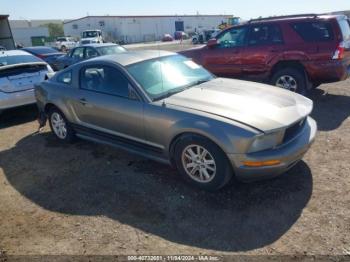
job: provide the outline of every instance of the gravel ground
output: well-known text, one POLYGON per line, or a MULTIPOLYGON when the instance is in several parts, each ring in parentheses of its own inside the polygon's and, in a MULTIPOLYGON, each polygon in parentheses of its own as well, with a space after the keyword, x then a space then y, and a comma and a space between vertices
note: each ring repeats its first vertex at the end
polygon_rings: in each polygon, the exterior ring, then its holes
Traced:
MULTIPOLYGON (((217 193, 203 192, 186 185, 171 168, 110 147, 83 141, 70 145, 63 144, 56 140, 47 126, 42 133, 37 133, 36 112, 34 107, 27 107, 5 112, 0 119, 0 251, 10 255, 56 255, 111 254, 116 255, 145 254, 206 254, 227 255, 231 254, 318 255, 350 255, 350 81, 322 86, 311 94, 315 104, 313 116, 318 121, 319 131, 315 143, 302 161, 286 174, 277 179, 249 184, 236 183, 217 193)), ((167 45, 172 51, 184 48, 177 45, 167 45)))

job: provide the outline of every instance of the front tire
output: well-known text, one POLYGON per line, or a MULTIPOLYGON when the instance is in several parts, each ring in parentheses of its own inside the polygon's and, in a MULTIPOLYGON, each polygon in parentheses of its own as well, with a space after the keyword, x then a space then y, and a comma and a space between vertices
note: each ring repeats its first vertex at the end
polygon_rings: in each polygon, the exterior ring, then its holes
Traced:
POLYGON ((52 131, 59 140, 67 142, 73 142, 75 139, 75 135, 74 130, 73 130, 62 112, 56 108, 54 108, 50 110, 49 115, 49 121, 50 127, 52 131))
POLYGON ((281 88, 286 89, 290 91, 298 93, 302 95, 306 95, 307 93, 307 87, 308 81, 306 77, 304 72, 295 68, 284 68, 279 70, 272 76, 271 80, 271 84, 281 88))
POLYGON ((176 143, 174 153, 175 153, 174 158, 177 169, 185 181, 203 190, 214 191, 221 189, 232 179, 233 172, 230 164, 224 152, 213 142, 201 136, 195 135, 187 135, 180 138, 178 142, 176 143))

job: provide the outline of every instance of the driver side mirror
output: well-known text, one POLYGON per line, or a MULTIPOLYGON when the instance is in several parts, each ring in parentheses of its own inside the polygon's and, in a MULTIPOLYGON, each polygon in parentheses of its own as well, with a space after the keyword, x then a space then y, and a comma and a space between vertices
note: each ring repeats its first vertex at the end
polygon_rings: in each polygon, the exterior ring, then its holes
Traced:
POLYGON ((213 48, 219 44, 217 40, 218 39, 212 38, 214 39, 209 39, 207 43, 207 47, 212 48, 213 48))

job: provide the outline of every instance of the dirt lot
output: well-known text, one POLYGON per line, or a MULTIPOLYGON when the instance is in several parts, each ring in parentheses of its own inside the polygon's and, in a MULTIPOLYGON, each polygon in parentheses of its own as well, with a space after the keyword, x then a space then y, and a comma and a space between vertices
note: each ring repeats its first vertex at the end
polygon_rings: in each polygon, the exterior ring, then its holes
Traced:
POLYGON ((183 183, 171 168, 116 149, 83 141, 70 145, 61 144, 50 132, 48 127, 41 133, 36 133, 38 126, 35 120, 36 115, 35 106, 9 111, 0 116, 0 250, 10 255, 39 254, 250 254, 291 254, 296 255, 311 254, 344 255, 350 253, 350 81, 340 83, 323 86, 312 94, 315 105, 313 116, 318 121, 319 131, 316 141, 303 160, 289 172, 277 179, 249 184, 234 184, 219 193, 209 193, 196 190, 183 183))

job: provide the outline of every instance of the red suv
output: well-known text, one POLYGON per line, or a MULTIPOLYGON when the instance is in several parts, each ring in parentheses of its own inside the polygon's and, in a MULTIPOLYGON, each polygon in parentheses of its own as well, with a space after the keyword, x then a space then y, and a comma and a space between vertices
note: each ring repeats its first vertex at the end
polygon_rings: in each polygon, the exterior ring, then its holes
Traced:
POLYGON ((206 46, 179 52, 184 55, 191 58, 218 76, 229 77, 265 82, 306 95, 307 90, 320 85, 320 84, 344 80, 350 76, 350 24, 348 18, 342 15, 313 15, 298 15, 267 18, 252 20, 244 24, 229 28, 221 32, 215 39, 211 39, 206 46))

